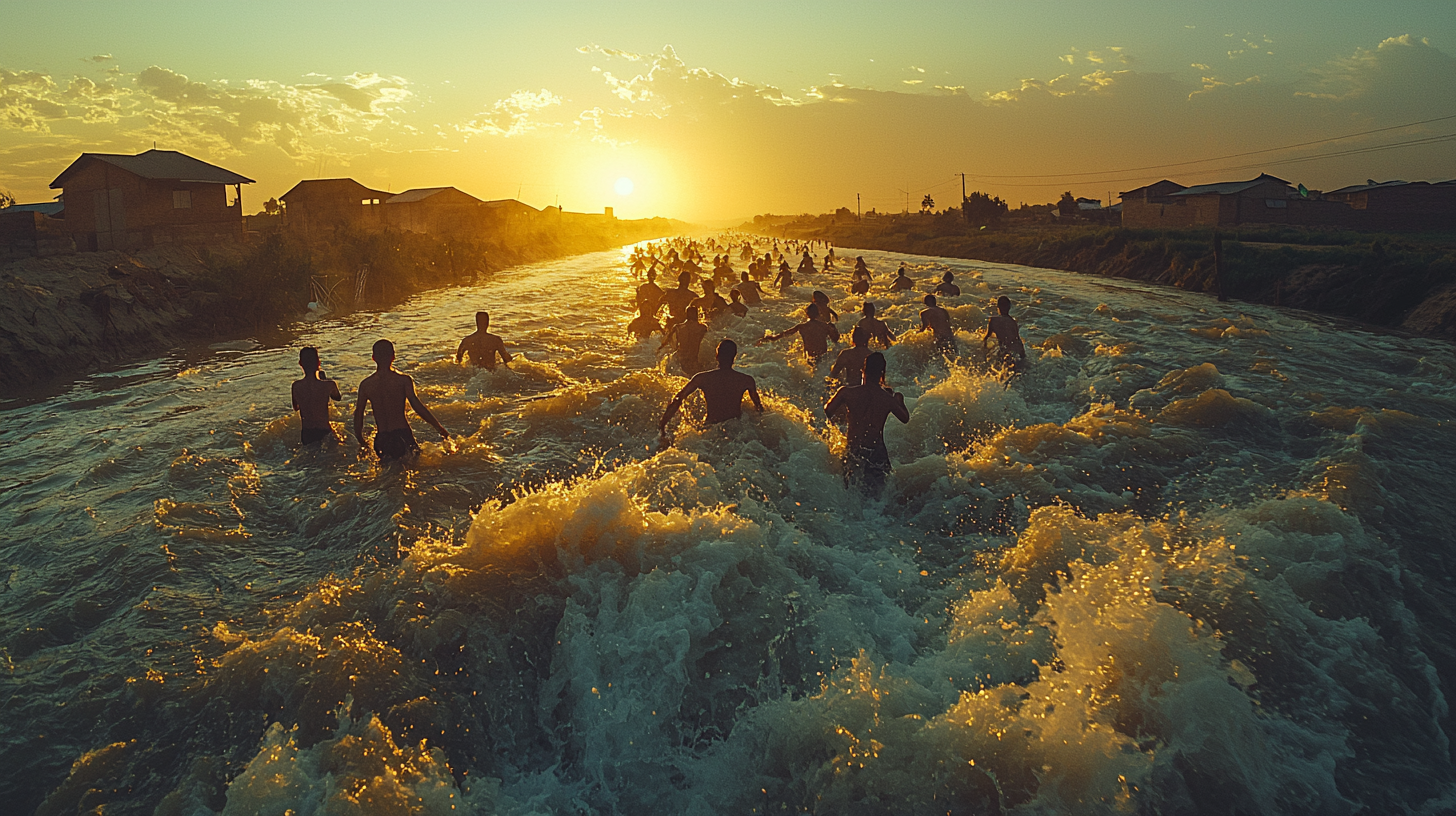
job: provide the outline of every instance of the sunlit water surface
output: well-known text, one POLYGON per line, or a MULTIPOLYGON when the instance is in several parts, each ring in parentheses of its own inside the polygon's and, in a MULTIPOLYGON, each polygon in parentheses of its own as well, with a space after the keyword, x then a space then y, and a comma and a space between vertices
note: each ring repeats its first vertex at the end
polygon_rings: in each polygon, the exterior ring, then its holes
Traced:
POLYGON ((852 326, 847 274, 824 275, 709 333, 741 342, 740 367, 758 378, 769 411, 705 430, 695 401, 673 447, 659 447, 655 420, 682 381, 675 366, 625 335, 632 278, 619 251, 505 271, 479 286, 425 294, 393 313, 325 321, 300 330, 345 389, 340 435, 374 340, 389 336, 426 402, 457 437, 447 444, 415 419, 424 450, 416 465, 381 467, 350 442, 300 453, 288 400, 297 347, 168 356, 87 378, 54 400, 4 409, 0 443, 0 683, 0 798, 7 812, 206 813, 721 813, 1446 812, 1455 807, 1446 684, 1456 670, 1450 561, 1456 510, 1456 358, 1449 343, 1376 334, 1306 315, 1136 284, 1019 267, 865 252, 878 275, 875 298, 897 332, 918 324, 918 293, 883 294, 890 271, 906 259, 921 290, 950 268, 966 293, 950 303, 965 364, 948 368, 925 336, 909 335, 888 351, 890 385, 906 394, 912 421, 886 431, 896 470, 884 498, 869 501, 843 487, 837 455, 844 439, 822 414, 828 361, 811 371, 794 346, 750 344, 822 288, 852 326), (1032 351, 1030 371, 1009 383, 984 369, 975 332, 996 295, 1010 295, 1032 351), (454 346, 482 307, 521 358, 509 371, 485 373, 453 364, 454 346))

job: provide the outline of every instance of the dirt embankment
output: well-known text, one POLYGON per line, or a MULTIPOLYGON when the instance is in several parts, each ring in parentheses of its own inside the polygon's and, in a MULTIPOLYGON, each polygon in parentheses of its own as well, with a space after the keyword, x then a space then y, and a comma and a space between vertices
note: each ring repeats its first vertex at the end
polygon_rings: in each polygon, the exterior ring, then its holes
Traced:
MULTIPOLYGON (((1273 242, 1258 234, 1224 237, 1224 292, 1232 299, 1311 310, 1420 334, 1456 340, 1456 250, 1441 241, 1407 241, 1397 236, 1343 236, 1341 244, 1273 242)), ((1210 293, 1219 291, 1210 234, 1109 228, 972 235, 935 235, 908 230, 864 229, 849 225, 798 237, 828 238, 843 247, 885 250, 1033 266, 1145 281, 1210 293)))
POLYGON ((350 235, 312 244, 277 235, 258 245, 199 248, 171 246, 129 254, 117 251, 84 253, 22 259, 0 264, 0 386, 9 396, 40 389, 53 380, 90 369, 120 364, 140 355, 186 342, 243 336, 291 322, 305 315, 313 280, 345 281, 336 291, 354 292, 354 270, 370 265, 366 300, 342 305, 344 309, 385 309, 427 289, 470 283, 501 268, 600 250, 675 232, 684 225, 656 218, 651 222, 624 222, 618 234, 549 235, 510 246, 397 234, 350 235))

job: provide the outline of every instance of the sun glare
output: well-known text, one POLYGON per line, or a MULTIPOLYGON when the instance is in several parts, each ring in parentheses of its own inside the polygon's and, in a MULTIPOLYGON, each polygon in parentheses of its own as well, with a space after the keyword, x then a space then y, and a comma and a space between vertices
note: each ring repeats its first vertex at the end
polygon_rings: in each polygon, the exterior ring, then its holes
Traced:
POLYGON ((615 183, 614 188, 616 193, 621 196, 627 196, 632 194, 635 188, 633 181, 629 178, 625 177, 620 177, 615 183))

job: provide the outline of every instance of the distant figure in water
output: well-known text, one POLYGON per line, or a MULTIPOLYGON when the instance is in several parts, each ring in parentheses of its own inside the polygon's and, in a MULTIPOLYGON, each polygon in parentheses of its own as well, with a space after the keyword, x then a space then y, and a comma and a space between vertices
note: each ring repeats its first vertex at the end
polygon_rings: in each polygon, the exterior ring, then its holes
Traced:
POLYGON ((885 385, 886 361, 881 352, 872 352, 864 360, 862 384, 840 388, 825 406, 825 415, 831 418, 842 409, 848 412, 848 442, 844 458, 846 483, 857 485, 867 493, 878 494, 891 470, 891 463, 883 437, 885 421, 892 414, 903 423, 909 423, 909 413, 902 394, 890 391, 885 385))
POLYGON ((457 350, 456 361, 457 365, 468 354, 471 365, 495 371, 497 355, 502 364, 508 364, 512 358, 505 349, 502 337, 488 332, 490 318, 488 312, 480 311, 475 314, 477 330, 463 339, 457 350))
POLYGON ((323 377, 318 350, 314 347, 304 347, 299 354, 299 364, 304 373, 304 377, 292 383, 292 408, 301 413, 301 444, 306 445, 321 441, 325 438, 335 438, 330 421, 330 400, 339 401, 343 398, 336 382, 323 377))
POLYGON ((372 354, 377 370, 360 383, 354 414, 354 434, 362 448, 367 445, 364 438, 365 404, 371 405, 375 424, 374 450, 381 459, 403 457, 419 451, 405 412, 405 402, 409 403, 415 413, 438 431, 443 439, 449 439, 449 433, 417 396, 413 379, 393 369, 395 350, 390 340, 382 339, 374 344, 372 354))
POLYGON ((905 291, 912 290, 914 286, 914 282, 908 275, 906 271, 906 266, 902 262, 890 287, 890 291, 905 291))
POLYGON ((712 279, 704 279, 702 283, 703 295, 694 299, 689 305, 697 307, 699 312, 705 319, 710 320, 729 309, 729 304, 716 291, 716 285, 712 279))
POLYGON ((872 352, 868 345, 870 335, 862 323, 856 326, 851 334, 851 347, 839 352, 830 370, 830 376, 838 379, 843 387, 861 385, 864 361, 872 352))
POLYGON ((761 304, 762 290, 757 281, 751 280, 748 271, 741 273, 741 281, 734 287, 734 291, 741 293, 742 300, 746 305, 755 306, 761 304))
POLYGON ((820 319, 820 308, 812 303, 805 308, 806 320, 776 335, 766 335, 756 341, 756 345, 776 341, 795 333, 799 334, 806 354, 813 365, 828 351, 828 342, 831 338, 837 343, 841 337, 835 326, 820 319))
POLYGON ((957 285, 953 283, 954 277, 953 272, 947 271, 942 277, 941 281, 932 292, 939 296, 959 296, 962 292, 957 285))
POLYGON ((636 291, 636 299, 639 306, 647 303, 647 311, 655 314, 656 308, 663 298, 663 291, 656 283, 655 265, 646 271, 646 282, 639 286, 636 291))
POLYGON ((863 315, 856 328, 863 328, 867 331, 869 339, 879 341, 885 349, 893 344, 894 336, 885 323, 876 316, 877 308, 875 303, 866 301, 861 309, 863 315))
POLYGON ((830 301, 828 296, 822 291, 816 290, 811 294, 811 299, 814 304, 818 306, 819 312, 819 319, 829 323, 836 323, 839 318, 839 314, 830 307, 830 301))
POLYGON ((684 320, 685 310, 688 306, 697 296, 688 285, 692 277, 690 273, 684 272, 679 275, 677 287, 665 291, 660 301, 668 306, 669 314, 665 325, 668 329, 684 320))
POLYGON ((731 290, 731 301, 729 308, 735 316, 741 318, 746 317, 749 311, 743 300, 742 295, 739 289, 736 288, 731 290))
POLYGON ((922 322, 921 331, 928 330, 932 332, 936 344, 940 351, 948 357, 954 357, 957 353, 953 329, 951 328, 948 311, 937 305, 936 295, 926 295, 923 300, 927 308, 921 311, 920 315, 922 322))
POLYGON ((656 316, 658 304, 644 301, 639 304, 639 315, 628 324, 627 331, 639 339, 645 339, 656 333, 662 333, 663 329, 656 316))
POLYGON ((754 377, 734 370, 732 366, 738 349, 736 343, 729 338, 719 342, 716 352, 718 369, 698 373, 683 387, 667 406, 659 423, 660 432, 665 433, 666 425, 676 413, 685 399, 695 391, 702 390, 706 404, 708 424, 713 424, 740 417, 742 413, 742 397, 747 391, 755 408, 762 413, 763 408, 754 377))
POLYGON ((781 292, 793 285, 793 274, 786 260, 780 262, 777 276, 773 283, 777 285, 781 292))
POLYGON ((999 314, 991 316, 983 336, 983 349, 988 348, 990 338, 993 334, 998 342, 998 356, 1004 367, 1014 372, 1019 372, 1025 367, 1026 355, 1023 342, 1019 335, 1019 327, 1017 321, 1009 315, 1011 303, 1008 297, 1002 296, 997 299, 997 307, 999 314))
POLYGON ((680 367, 686 376, 692 377, 701 370, 700 356, 702 340, 706 337, 707 329, 698 319, 699 312, 696 306, 689 306, 686 310, 683 322, 671 326, 664 334, 661 348, 673 342, 680 367))

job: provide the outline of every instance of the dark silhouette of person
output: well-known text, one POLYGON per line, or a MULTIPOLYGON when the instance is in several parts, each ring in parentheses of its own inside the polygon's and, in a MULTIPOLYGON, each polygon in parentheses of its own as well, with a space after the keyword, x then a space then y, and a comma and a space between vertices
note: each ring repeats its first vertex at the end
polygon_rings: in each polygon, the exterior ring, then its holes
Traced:
POLYGON ((684 319, 686 308, 698 297, 689 286, 693 276, 688 272, 682 272, 678 278, 678 286, 667 290, 662 294, 661 302, 667 305, 669 312, 666 326, 670 327, 680 322, 684 319))
POLYGON ((990 338, 994 335, 998 342, 998 355, 1002 364, 1013 372, 1019 372, 1025 367, 1026 355, 1023 342, 1019 334, 1018 322, 1008 314, 1012 303, 1007 296, 1000 296, 997 300, 997 307, 999 314, 990 317, 983 336, 983 349, 988 348, 990 338))
POLYGON ((943 296, 959 296, 962 292, 957 285, 953 283, 954 277, 953 272, 947 271, 942 277, 941 281, 932 292, 936 295, 943 296))
POLYGON ((792 334, 799 334, 805 352, 811 363, 816 363, 828 350, 828 343, 831 338, 837 343, 841 335, 835 326, 820 319, 820 308, 812 303, 805 308, 806 320, 776 335, 766 335, 756 341, 756 345, 779 340, 792 334))
POLYGON ((723 297, 716 292, 716 285, 712 279, 704 279, 702 283, 703 294, 692 301, 690 305, 698 308, 699 314, 708 321, 729 309, 729 304, 723 297))
POLYGON ((819 312, 819 319, 829 323, 836 323, 839 318, 839 314, 830 307, 830 301, 828 295, 822 291, 816 290, 811 294, 811 301, 818 306, 819 312))
POLYGON ((921 331, 930 330, 940 351, 947 356, 954 357, 957 352, 953 330, 950 325, 949 314, 945 309, 937 305, 936 295, 926 295, 923 300, 927 308, 919 312, 922 322, 921 331))
POLYGON ((413 379, 393 368, 395 349, 390 340, 382 339, 373 344, 372 357, 376 365, 376 371, 364 379, 359 386, 354 414, 354 433, 362 448, 366 446, 364 437, 365 405, 371 405, 375 424, 374 450, 381 459, 403 457, 418 452, 419 448, 405 413, 406 401, 412 407, 415 413, 436 429, 443 439, 449 439, 449 434, 417 396, 413 379))
POLYGON ((831 418, 842 409, 848 413, 847 445, 844 457, 846 484, 858 484, 866 493, 879 493, 892 467, 883 436, 886 419, 892 414, 903 423, 909 423, 909 413, 902 394, 890 391, 885 384, 886 362, 882 353, 874 352, 865 357, 862 384, 840 388, 825 406, 826 416, 831 418))
POLYGON ((307 445, 319 442, 326 438, 336 438, 330 422, 330 401, 341 401, 342 397, 336 381, 329 380, 323 375, 319 353, 315 347, 305 347, 299 351, 299 366, 303 369, 304 377, 292 383, 291 391, 293 409, 301 414, 301 444, 307 445))
POLYGON ((902 263, 897 271, 896 276, 891 282, 890 291, 905 291, 912 290, 914 286, 913 280, 909 277, 906 271, 906 266, 902 263))
POLYGON ((872 302, 865 302, 862 308, 863 316, 857 325, 866 329, 870 340, 878 340, 886 348, 892 345, 894 340, 894 335, 885 323, 876 316, 877 312, 876 304, 872 302))
POLYGON ((475 332, 463 338, 457 350, 456 361, 457 365, 467 354, 472 365, 485 368, 492 371, 496 369, 498 356, 501 364, 508 364, 512 358, 506 350, 502 338, 488 331, 490 319, 488 312, 478 311, 475 316, 477 328, 475 332))
POLYGON ((864 361, 872 351, 868 345, 869 333, 862 324, 856 326, 851 333, 851 347, 839 352, 830 370, 830 376, 839 379, 842 386, 861 385, 864 361))
POLYGON ((713 424, 740 417, 742 413, 742 398, 745 392, 749 395, 755 408, 760 412, 764 411, 755 381, 751 375, 733 370, 733 363, 737 353, 737 345, 731 338, 719 342, 716 352, 718 365, 716 369, 695 374, 670 402, 666 408, 659 422, 659 430, 665 433, 666 426, 679 409, 686 398, 696 391, 702 391, 706 404, 708 424, 713 424))
POLYGON ((683 321, 668 328, 664 334, 661 347, 665 347, 670 343, 674 344, 679 365, 686 376, 692 377, 701 370, 701 344, 708 330, 698 319, 699 313, 697 307, 689 306, 686 310, 683 321))
POLYGON ((663 329, 656 316, 659 305, 655 303, 649 303, 645 301, 639 303, 639 314, 627 326, 628 333, 634 335, 639 339, 645 339, 656 333, 662 333, 663 329))
POLYGON ((793 285, 794 281, 792 271, 786 260, 779 263, 778 272, 773 284, 777 285, 781 292, 793 285))
POLYGON ((655 313, 657 306, 663 298, 663 290, 656 284, 656 269, 655 265, 648 269, 646 275, 646 281, 636 289, 636 300, 639 306, 645 302, 649 305, 649 313, 655 313))
POLYGON ((761 304, 762 290, 758 283, 751 279, 748 272, 743 272, 739 283, 735 285, 734 290, 740 293, 744 303, 750 306, 755 306, 761 304))
POLYGON ((730 290, 731 298, 731 302, 729 308, 735 316, 742 318, 747 316, 749 310, 742 297, 741 291, 737 288, 730 290))

